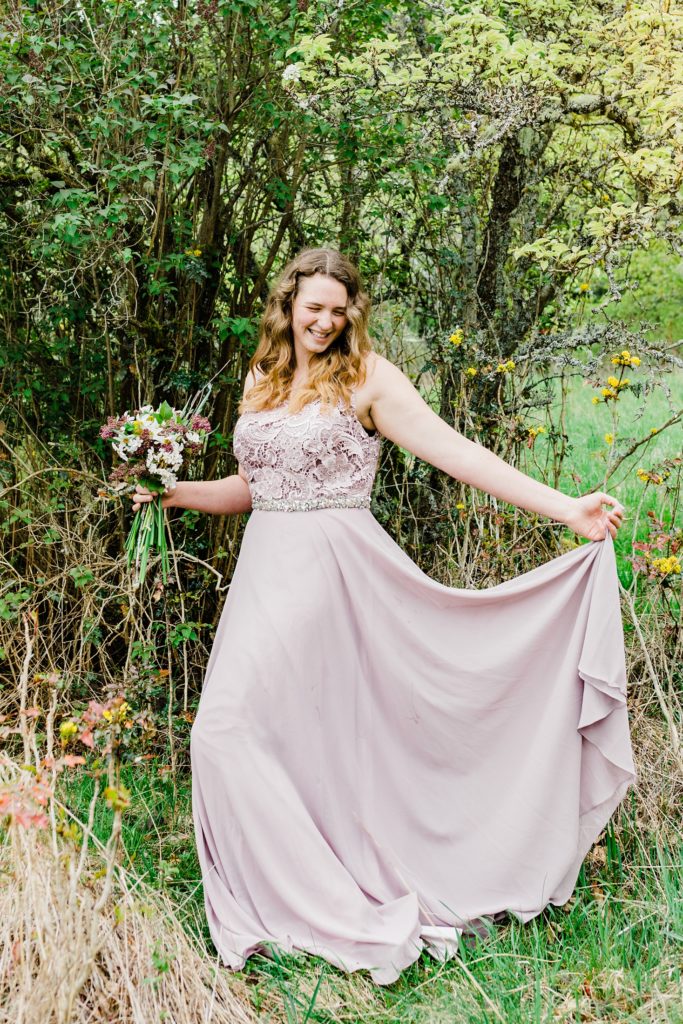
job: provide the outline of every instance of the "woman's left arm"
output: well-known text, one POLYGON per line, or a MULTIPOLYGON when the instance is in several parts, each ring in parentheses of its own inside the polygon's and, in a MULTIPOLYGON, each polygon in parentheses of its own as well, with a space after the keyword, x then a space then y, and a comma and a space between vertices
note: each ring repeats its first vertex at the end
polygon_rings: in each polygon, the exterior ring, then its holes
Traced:
POLYGON ((367 381, 367 391, 371 398, 370 415, 377 429, 390 440, 453 477, 509 503, 546 516, 564 524, 578 534, 590 540, 603 541, 607 529, 614 538, 623 518, 623 506, 616 498, 600 491, 576 499, 534 479, 514 468, 483 446, 466 438, 451 427, 430 408, 404 373, 388 360, 377 356, 367 381), (603 510, 604 503, 613 507, 603 510))

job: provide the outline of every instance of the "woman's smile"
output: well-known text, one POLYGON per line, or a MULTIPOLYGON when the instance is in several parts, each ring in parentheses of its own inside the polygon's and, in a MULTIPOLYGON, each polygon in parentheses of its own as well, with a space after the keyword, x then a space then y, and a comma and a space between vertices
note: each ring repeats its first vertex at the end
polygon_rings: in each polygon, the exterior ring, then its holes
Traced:
POLYGON ((335 279, 320 273, 302 278, 292 305, 291 320, 297 364, 306 366, 311 353, 319 354, 327 348, 342 334, 348 323, 346 312, 348 294, 344 285, 335 279))

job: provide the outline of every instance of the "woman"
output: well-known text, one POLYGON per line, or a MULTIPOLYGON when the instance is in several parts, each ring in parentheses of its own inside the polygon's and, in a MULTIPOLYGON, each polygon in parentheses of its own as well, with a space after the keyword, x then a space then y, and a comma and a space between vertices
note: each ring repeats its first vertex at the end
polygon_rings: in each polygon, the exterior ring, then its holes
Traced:
MULTIPOLYGON (((452 429, 431 410, 399 369, 372 351, 367 331, 369 304, 354 266, 332 249, 305 250, 286 267, 269 297, 233 437, 240 473, 215 482, 181 482, 163 504, 221 514, 252 511, 212 651, 191 742, 195 828, 211 934, 225 964, 237 970, 254 951, 305 949, 348 971, 367 967, 377 983, 389 983, 425 949, 443 960, 457 950, 458 936, 508 912, 524 921, 570 897, 584 856, 634 779, 625 697, 624 652, 612 541, 622 521, 623 507, 603 492, 574 499, 530 478, 452 429), (593 541, 497 587, 473 592, 444 586, 424 574, 381 528, 368 509, 382 436, 452 476, 520 507, 548 516, 593 541)), ((139 487, 133 508, 152 497, 139 487)))

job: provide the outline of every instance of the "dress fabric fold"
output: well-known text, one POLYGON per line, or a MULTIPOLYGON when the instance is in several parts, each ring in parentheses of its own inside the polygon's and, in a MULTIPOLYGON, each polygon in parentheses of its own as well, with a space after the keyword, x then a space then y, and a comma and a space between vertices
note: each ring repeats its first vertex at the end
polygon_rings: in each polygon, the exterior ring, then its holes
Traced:
POLYGON ((368 435, 357 418, 353 403, 325 411, 318 400, 292 415, 285 407, 242 414, 235 428, 235 452, 249 479, 254 505, 213 645, 191 742, 195 828, 210 932, 224 965, 238 970, 253 952, 305 950, 347 971, 367 969, 376 983, 388 984, 425 949, 440 960, 456 953, 459 936, 507 913, 527 922, 549 904, 561 905, 570 898, 584 857, 635 779, 628 723, 623 635, 612 539, 588 543, 488 590, 447 588, 424 573, 386 533, 368 507, 380 446, 379 435, 368 435))

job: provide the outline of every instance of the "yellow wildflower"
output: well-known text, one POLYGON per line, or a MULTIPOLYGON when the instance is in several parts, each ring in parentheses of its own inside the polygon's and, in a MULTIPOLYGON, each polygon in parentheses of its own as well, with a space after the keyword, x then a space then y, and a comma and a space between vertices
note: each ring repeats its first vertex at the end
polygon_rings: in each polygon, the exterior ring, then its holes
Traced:
POLYGON ((78 727, 75 722, 68 720, 61 723, 59 729, 60 738, 63 743, 68 743, 72 738, 78 734, 78 727))
POLYGON ((604 398, 613 397, 615 393, 609 388, 602 388, 601 392, 604 398))
POLYGON ((619 386, 619 381, 615 376, 611 376, 607 378, 607 383, 610 387, 615 388, 619 386))
POLYGON ((108 723, 116 722, 120 722, 124 720, 126 716, 131 710, 131 708, 127 701, 124 700, 112 709, 106 709, 102 712, 102 716, 108 723))
POLYGON ((459 503, 456 503, 455 508, 459 510, 464 510, 466 507, 465 503, 461 502, 457 502, 459 503))
POLYGON ((613 365, 624 366, 633 366, 637 367, 641 364, 641 360, 639 357, 631 355, 629 350, 622 350, 621 353, 610 358, 613 365))
POLYGON ((649 474, 643 468, 639 468, 636 473, 639 479, 643 482, 649 482, 649 474))
POLYGON ((589 290, 590 286, 588 283, 584 282, 579 285, 579 291, 583 293, 587 292, 589 290))
POLYGON ((202 248, 196 248, 193 253, 194 256, 197 257, 201 256, 202 252, 202 248))
POLYGON ((612 445, 612 444, 614 440, 614 436, 610 433, 606 433, 604 436, 604 439, 607 445, 612 445))
POLYGON ((458 328, 449 336, 449 341, 456 347, 462 344, 464 338, 464 334, 462 328, 458 328))
POLYGON ((650 434, 653 435, 657 433, 658 433, 659 428, 654 427, 650 429, 650 434))
POLYGON ((468 366, 465 371, 465 374, 471 378, 472 378, 477 375, 477 371, 478 372, 476 367, 468 366))
POLYGON ((593 396, 592 400, 592 404, 595 405, 599 404, 600 400, 598 396, 593 396))
POLYGON ((659 558, 652 561, 652 567, 663 576, 667 576, 671 574, 681 574, 681 564, 678 556, 672 555, 673 556, 659 558))

